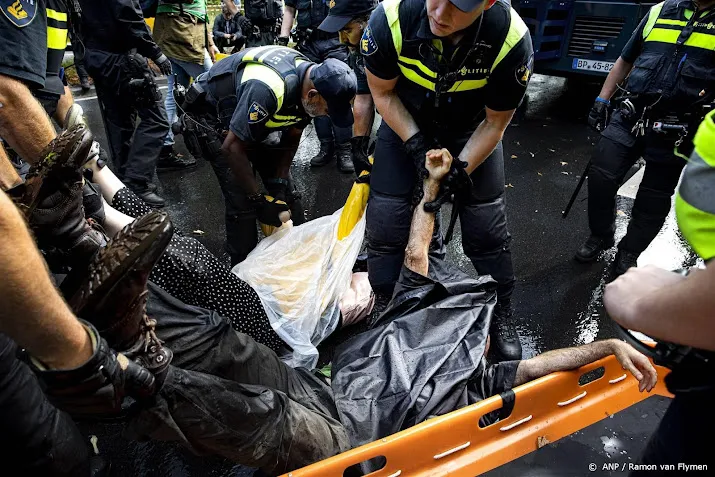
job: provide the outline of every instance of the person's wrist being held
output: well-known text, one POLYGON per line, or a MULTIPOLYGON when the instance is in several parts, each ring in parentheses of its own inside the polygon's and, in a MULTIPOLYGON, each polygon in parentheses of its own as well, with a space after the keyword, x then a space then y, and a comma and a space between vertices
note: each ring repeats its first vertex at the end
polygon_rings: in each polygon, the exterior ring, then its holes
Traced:
POLYGON ((439 181, 430 177, 424 179, 423 185, 424 195, 423 200, 427 203, 436 200, 438 194, 441 186, 441 181, 439 181))

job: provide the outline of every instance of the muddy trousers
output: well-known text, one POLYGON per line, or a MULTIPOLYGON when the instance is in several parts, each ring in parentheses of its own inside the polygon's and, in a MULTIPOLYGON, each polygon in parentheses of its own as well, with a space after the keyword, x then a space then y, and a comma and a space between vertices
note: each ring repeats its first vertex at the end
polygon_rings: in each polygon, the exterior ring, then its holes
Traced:
POLYGON ((227 321, 214 312, 186 305, 171 297, 150 282, 147 314, 158 321, 157 334, 174 352, 172 367, 154 405, 145 408, 130 424, 128 429, 131 436, 178 442, 200 455, 218 455, 247 466, 258 468, 271 475, 283 473, 334 455, 349 448, 347 434, 337 419, 337 412, 329 385, 307 370, 289 368, 270 350, 245 335, 235 332, 227 321))
POLYGON ((53 406, 46 398, 34 374, 27 365, 16 357, 18 346, 5 335, 0 334, 0 456, 5 469, 13 475, 72 476, 90 476, 88 440, 83 437, 70 417, 53 406))
POLYGON ((639 254, 643 252, 659 232, 671 208, 671 199, 680 177, 685 161, 673 155, 673 145, 652 145, 647 139, 641 138, 637 140, 627 137, 620 139, 624 134, 617 123, 606 129, 610 137, 601 137, 592 158, 588 179, 588 206, 589 226, 592 234, 599 237, 612 237, 615 230, 616 196, 626 174, 641 156, 646 160, 644 175, 632 209, 632 215, 626 234, 619 244, 620 249, 639 254))

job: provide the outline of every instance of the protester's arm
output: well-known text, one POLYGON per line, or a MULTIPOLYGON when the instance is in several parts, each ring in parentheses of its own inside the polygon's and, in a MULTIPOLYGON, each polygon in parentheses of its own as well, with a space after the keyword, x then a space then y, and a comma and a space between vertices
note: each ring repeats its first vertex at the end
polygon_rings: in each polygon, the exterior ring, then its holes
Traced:
POLYGON ((697 348, 715 351, 715 321, 712 314, 715 307, 715 264, 703 269, 694 269, 687 277, 651 265, 643 267, 631 268, 617 279, 606 286, 604 294, 604 304, 609 315, 612 319, 626 328, 639 331, 654 338, 697 348))
POLYGON ((18 210, 4 192, 0 192, 0 237, 0 274, 3 278, 3 284, 0 288, 0 331, 10 337, 50 368, 72 369, 85 363, 93 354, 93 346, 89 335, 61 298, 50 280, 47 269, 18 210))
POLYGON ((248 158, 247 149, 247 144, 236 136, 233 131, 229 131, 221 147, 221 152, 227 160, 239 187, 249 196, 257 194, 259 190, 258 184, 255 178, 251 164, 248 158))
POLYGON ((637 351, 626 343, 615 339, 601 341, 596 341, 586 345, 570 348, 553 350, 520 362, 517 369, 514 387, 555 372, 575 369, 613 354, 624 368, 630 372, 639 382, 639 390, 651 392, 657 381, 657 373, 647 357, 637 351))
POLYGON ((295 6, 289 5, 287 2, 284 9, 280 35, 282 37, 290 37, 290 33, 294 23, 297 11, 295 6))
POLYGON ((404 265, 409 269, 424 276, 428 276, 429 256, 429 248, 434 229, 435 214, 424 210, 424 204, 435 200, 439 191, 442 179, 446 176, 450 169, 452 161, 452 157, 447 149, 428 151, 425 165, 429 175, 424 181, 424 196, 421 202, 415 209, 413 216, 408 243, 405 253, 404 265))

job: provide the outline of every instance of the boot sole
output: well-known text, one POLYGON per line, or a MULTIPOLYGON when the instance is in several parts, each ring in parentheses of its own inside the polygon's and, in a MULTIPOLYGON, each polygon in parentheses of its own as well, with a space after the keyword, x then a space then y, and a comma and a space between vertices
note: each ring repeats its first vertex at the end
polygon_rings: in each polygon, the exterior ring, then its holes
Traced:
POLYGON ((153 265, 158 261, 168 245, 173 233, 173 226, 167 213, 153 211, 141 217, 123 229, 98 253, 90 266, 89 279, 68 302, 71 308, 77 315, 81 315, 84 310, 95 308, 100 300, 109 294, 129 271, 136 266, 137 262, 144 257, 145 252, 158 241, 156 252, 146 260, 153 265), (145 234, 129 252, 126 257, 111 257, 115 252, 113 247, 115 243, 122 241, 128 236, 141 234, 145 234), (101 266, 106 261, 110 262, 111 266, 101 266))

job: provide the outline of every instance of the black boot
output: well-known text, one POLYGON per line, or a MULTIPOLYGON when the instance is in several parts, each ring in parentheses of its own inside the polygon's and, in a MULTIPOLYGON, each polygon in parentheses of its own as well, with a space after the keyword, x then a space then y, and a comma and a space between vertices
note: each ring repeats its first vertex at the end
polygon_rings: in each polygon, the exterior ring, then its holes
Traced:
POLYGON ((612 279, 615 279, 626 272, 629 268, 633 267, 637 267, 637 260, 640 254, 622 249, 619 247, 618 251, 615 257, 613 264, 612 275, 612 279))
POLYGON ((321 167, 326 165, 330 163, 334 158, 334 142, 320 141, 320 150, 317 155, 312 158, 310 162, 311 167, 321 167))
POLYGON ((197 162, 193 157, 180 155, 175 153, 172 145, 167 145, 162 148, 156 167, 157 172, 162 172, 191 169, 197 167, 197 162))
POLYGON ((147 317, 145 308, 147 296, 146 286, 150 272, 165 250, 173 234, 173 226, 165 212, 152 211, 124 227, 91 262, 86 279, 67 301, 76 315, 92 323, 111 347, 154 374, 158 382, 162 381, 173 355, 170 349, 164 347, 154 332, 156 321, 147 317))
POLYGON ((493 314, 490 329, 491 348, 495 357, 499 361, 521 360, 522 356, 522 349, 518 334, 512 322, 512 310, 510 302, 497 304, 493 314))
POLYGON ((136 183, 134 182, 126 181, 127 186, 132 192, 149 206, 153 208, 160 208, 165 206, 165 200, 156 193, 156 187, 151 183, 143 184, 136 183))
POLYGON ((599 237, 591 234, 589 237, 580 248, 575 255, 576 260, 583 263, 594 262, 598 257, 599 253, 613 246, 614 244, 614 240, 612 235, 608 237, 599 237))
POLYGON ((340 173, 354 173, 355 170, 353 162, 352 147, 350 142, 345 143, 337 145, 336 151, 337 167, 340 173))

